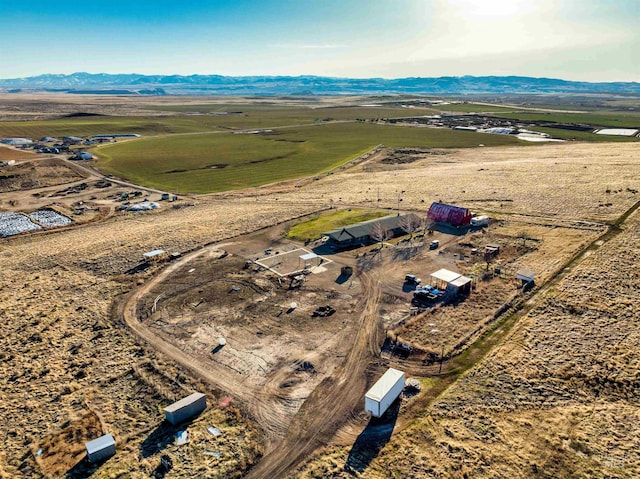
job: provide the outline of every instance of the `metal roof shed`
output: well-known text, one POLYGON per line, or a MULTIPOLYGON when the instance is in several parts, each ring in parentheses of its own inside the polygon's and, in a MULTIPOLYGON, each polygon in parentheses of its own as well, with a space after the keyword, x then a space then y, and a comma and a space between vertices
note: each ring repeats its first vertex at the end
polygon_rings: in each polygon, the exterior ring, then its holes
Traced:
POLYGON ((431 274, 431 277, 439 281, 447 283, 451 283, 452 282, 461 276, 461 274, 443 268, 431 274))
POLYGON ((525 269, 521 269, 516 272, 516 279, 520 280, 527 283, 532 283, 534 280, 535 273, 531 270, 525 269))
POLYGON ((464 276, 460 276, 450 283, 449 284, 452 288, 456 290, 457 294, 466 294, 470 293, 471 289, 472 279, 468 277, 464 276))
POLYGON ((99 462, 116 454, 115 441, 111 434, 106 434, 85 444, 89 461, 94 462, 99 462))

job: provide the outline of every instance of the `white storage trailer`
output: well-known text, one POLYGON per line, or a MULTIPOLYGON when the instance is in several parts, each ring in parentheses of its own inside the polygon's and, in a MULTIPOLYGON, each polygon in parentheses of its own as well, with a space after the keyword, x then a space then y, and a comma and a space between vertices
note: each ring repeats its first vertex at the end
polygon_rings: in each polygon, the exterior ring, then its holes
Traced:
POLYGON ((365 395, 365 410, 375 417, 381 417, 395 400, 401 394, 404 387, 405 380, 405 376, 404 372, 390 368, 385 373, 371 388, 365 395))
POLYGON ((94 462, 98 462, 108 458, 116 454, 115 443, 113 436, 110 434, 106 434, 85 444, 89 461, 94 462))
POLYGON ((194 393, 172 404, 164 409, 166 420, 173 425, 178 424, 199 414, 206 409, 206 396, 201 393, 194 393))
POLYGON ((487 216, 478 216, 471 219, 471 225, 474 226, 488 226, 490 218, 487 216))

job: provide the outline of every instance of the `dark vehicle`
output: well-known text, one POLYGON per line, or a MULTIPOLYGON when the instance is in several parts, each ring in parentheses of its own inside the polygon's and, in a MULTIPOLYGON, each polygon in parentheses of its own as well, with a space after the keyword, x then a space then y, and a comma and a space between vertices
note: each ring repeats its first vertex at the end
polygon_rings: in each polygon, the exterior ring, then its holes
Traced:
POLYGON ((405 277, 405 283, 416 285, 418 285, 421 283, 421 279, 416 276, 411 274, 407 274, 405 277))

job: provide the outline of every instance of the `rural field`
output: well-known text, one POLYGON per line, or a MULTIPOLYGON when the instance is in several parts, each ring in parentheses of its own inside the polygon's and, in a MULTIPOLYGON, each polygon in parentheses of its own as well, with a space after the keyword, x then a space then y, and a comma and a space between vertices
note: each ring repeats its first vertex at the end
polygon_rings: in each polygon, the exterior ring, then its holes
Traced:
MULTIPOLYGON (((2 315, 8 325, 0 337, 1 478, 234 477, 306 478, 467 477, 629 478, 640 476, 638 345, 640 235, 638 142, 569 142, 531 145, 511 137, 356 120, 443 112, 447 105, 405 108, 406 98, 223 99, 77 97, 45 96, 5 104, 0 136, 84 135, 124 132, 145 136, 93 149, 98 161, 72 162, 63 155, 29 155, 10 147, 0 149, 17 164, 0 167, 0 213, 25 216, 45 208, 69 217, 73 223, 0 238, 2 315), (434 201, 460 205, 492 218, 488 227, 467 230, 434 226, 366 246, 334 250, 323 243, 322 232, 359 221, 410 212, 423 218, 434 201), (439 267, 474 276, 474 287, 465 299, 414 310, 403 276, 413 272, 426 282, 439 267), (419 385, 378 420, 363 412, 363 395, 389 366, 402 370, 419 385), (207 395, 207 410, 177 427, 163 420, 163 407, 197 390, 207 395), (115 435, 117 455, 97 465, 86 461, 84 443, 106 432, 115 435), (535 271, 535 288, 526 292, 513 278, 521 268, 535 271), (414 348, 403 356, 382 347, 398 339, 414 348), (143 253, 160 249, 173 256, 156 262, 143 259, 143 253), (488 244, 499 244, 500 254, 488 262, 481 253, 488 244), (138 211, 129 207, 152 202, 158 207, 138 211), (188 443, 176 443, 179 431, 188 431, 188 443), (166 455, 173 464, 168 473, 160 463, 166 455), (103 111, 109 116, 74 116, 103 111), (233 133, 258 128, 261 134, 233 133)), ((455 103, 450 111, 521 114, 516 107, 476 103, 455 103)))
POLYGON ((517 144, 514 138, 423 128, 419 129, 360 123, 348 123, 275 130, 258 134, 213 134, 147 139, 102 147, 96 152, 102 159, 97 165, 102 171, 155 187, 194 193, 215 192, 261 185, 289 179, 320 174, 354 159, 381 144, 392 147, 472 147, 482 143, 489 145, 517 144))

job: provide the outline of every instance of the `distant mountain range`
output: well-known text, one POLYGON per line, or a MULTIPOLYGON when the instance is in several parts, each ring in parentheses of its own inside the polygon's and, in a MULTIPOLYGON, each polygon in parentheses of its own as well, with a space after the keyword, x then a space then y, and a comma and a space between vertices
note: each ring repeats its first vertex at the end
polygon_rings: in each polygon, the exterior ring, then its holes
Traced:
POLYGON ((362 79, 313 76, 268 76, 172 75, 110 74, 99 73, 95 74, 80 72, 68 75, 60 74, 46 74, 32 77, 11 79, 0 79, 0 90, 7 92, 42 91, 94 94, 190 95, 320 95, 423 94, 484 94, 507 93, 512 94, 535 93, 597 93, 640 94, 640 82, 612 82, 598 83, 569 81, 557 79, 513 76, 473 76, 428 78, 414 77, 393 79, 373 78, 362 79))

